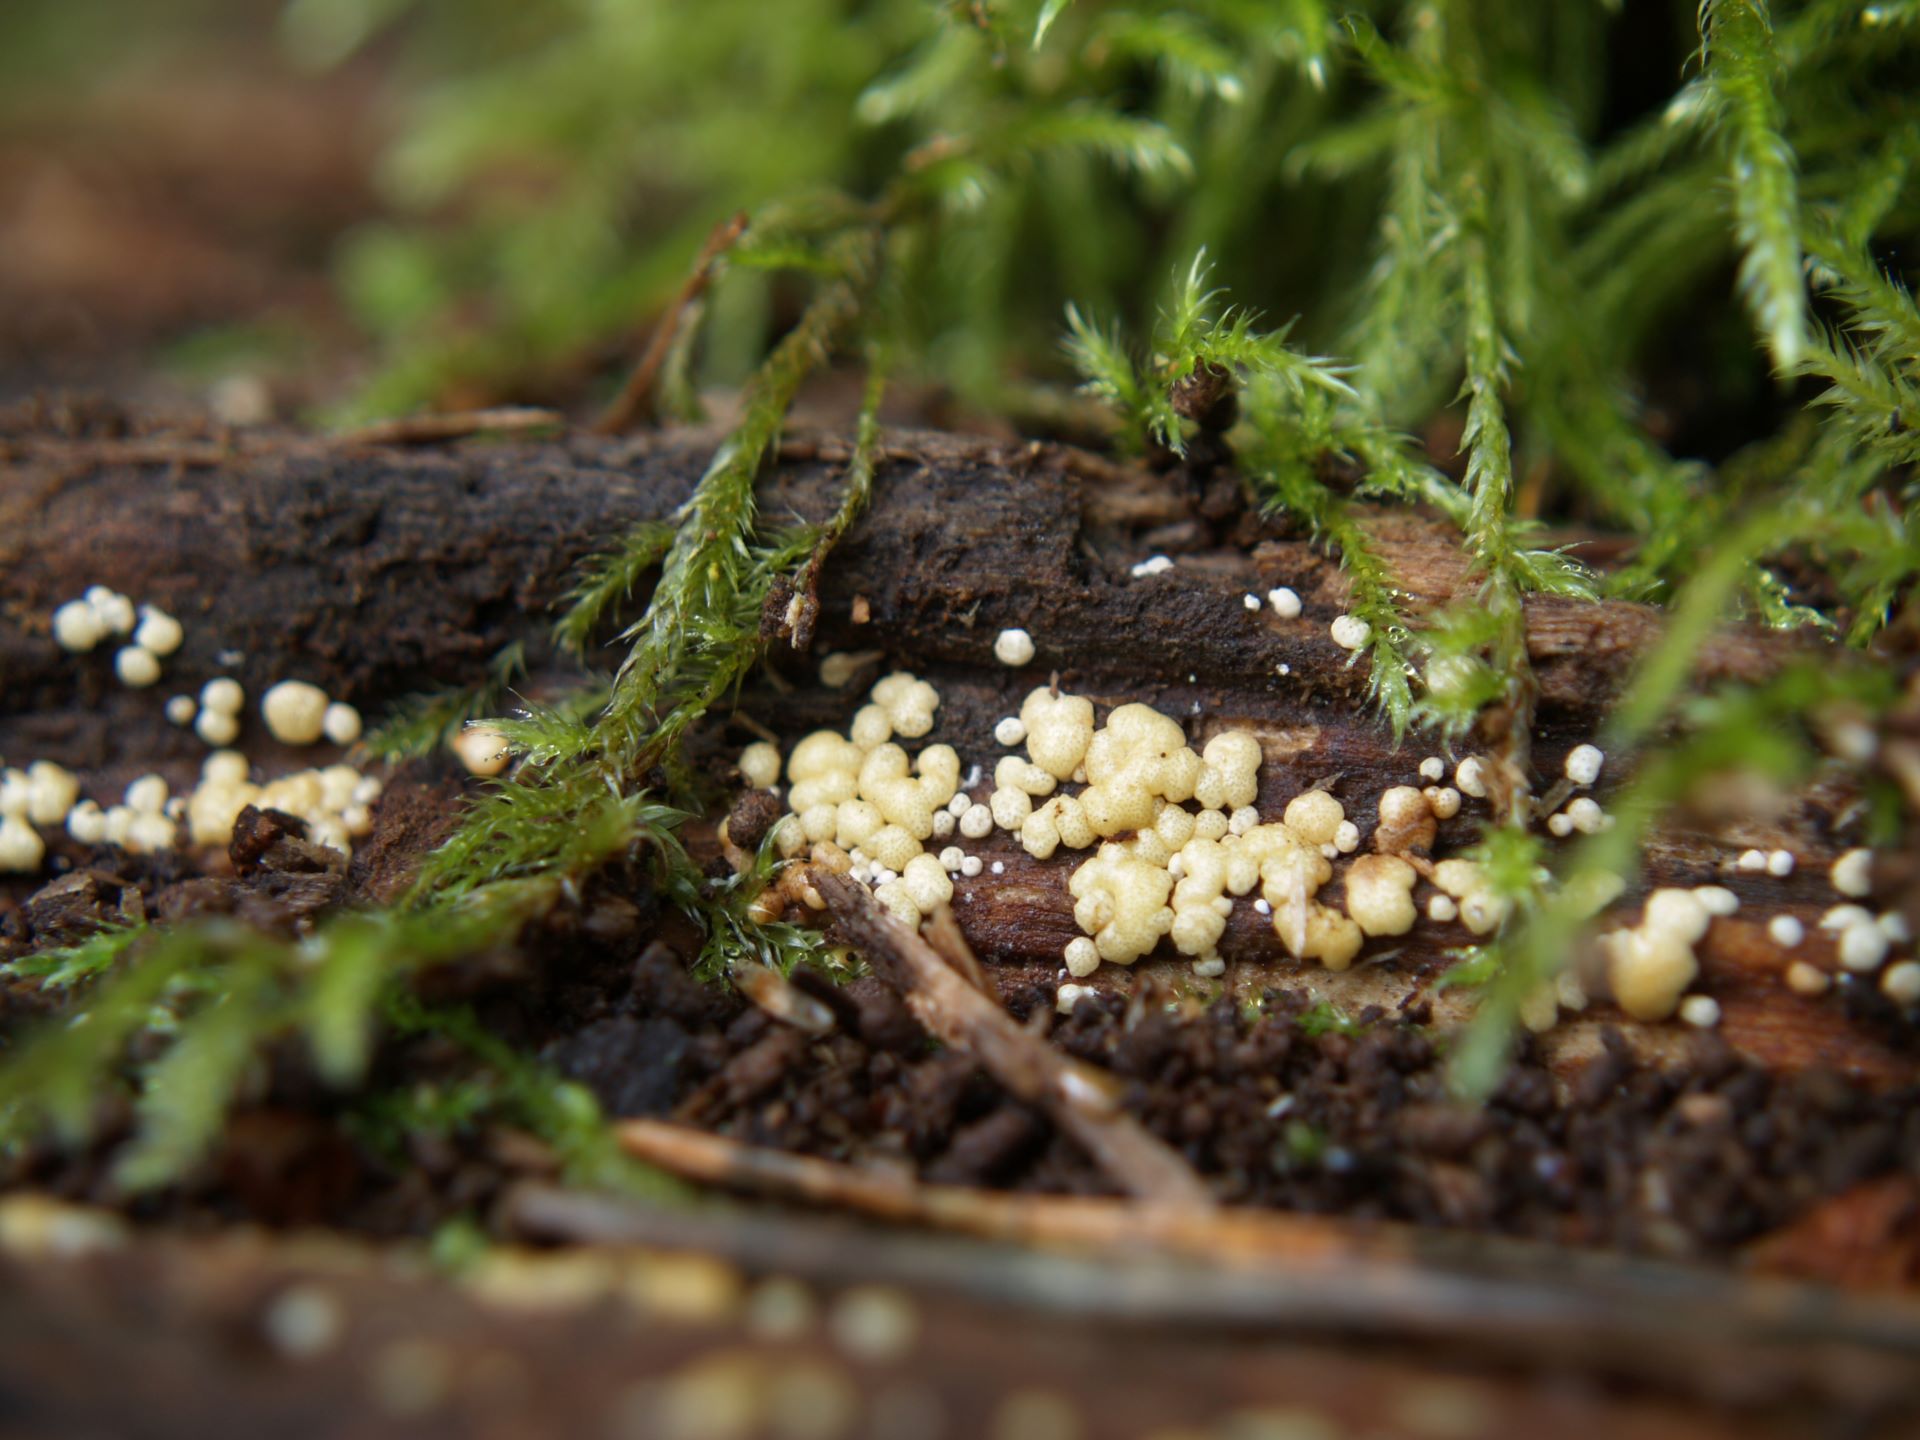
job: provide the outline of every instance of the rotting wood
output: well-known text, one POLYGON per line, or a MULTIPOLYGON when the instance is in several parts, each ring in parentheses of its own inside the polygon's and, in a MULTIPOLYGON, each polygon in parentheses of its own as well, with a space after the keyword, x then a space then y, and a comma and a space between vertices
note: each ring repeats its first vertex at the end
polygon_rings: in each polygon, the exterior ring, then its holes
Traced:
MULTIPOLYGON (((411 691, 470 683, 502 645, 525 640, 539 663, 552 608, 575 564, 638 519, 668 516, 690 492, 716 443, 712 432, 669 432, 616 442, 570 433, 546 441, 400 449, 334 448, 312 438, 127 426, 97 437, 60 428, 43 409, 0 419, 0 753, 55 758, 109 792, 154 767, 180 785, 196 770, 203 746, 159 717, 160 697, 231 672, 254 694, 293 673, 378 717, 384 704, 411 691), (130 692, 111 681, 109 653, 70 657, 47 637, 52 608, 101 578, 184 619, 187 641, 155 691, 130 692)), ((775 646, 770 675, 742 703, 787 741, 820 724, 844 726, 863 691, 819 686, 816 659, 827 651, 881 652, 891 664, 931 677, 944 698, 931 735, 991 771, 994 722, 1049 676, 1105 705, 1139 699, 1186 720, 1196 742, 1228 725, 1253 729, 1266 749, 1259 803, 1269 813, 1306 786, 1329 781, 1349 812, 1368 819, 1386 787, 1412 781, 1423 745, 1398 746, 1365 701, 1365 670, 1326 635, 1346 593, 1338 566, 1282 522, 1204 519, 1182 478, 1125 469, 1073 449, 897 431, 885 436, 871 511, 847 534, 823 580, 821 630, 810 657, 775 646), (1041 653, 1017 672, 992 659, 992 638, 1008 624, 1030 629, 1041 653), (1290 622, 1241 602, 1283 583, 1302 595, 1304 615, 1290 622), (1129 567, 1155 550, 1175 555, 1173 570, 1136 580, 1129 567)), ((1823 1064, 1882 1078, 1912 1073, 1913 1061, 1845 1020, 1838 1003, 1801 1001, 1781 983, 1791 958, 1831 964, 1832 940, 1810 924, 1834 900, 1825 867, 1849 842, 1855 792, 1823 777, 1768 812, 1708 831, 1670 826, 1647 846, 1644 885, 1725 883, 1744 903, 1702 946, 1705 982, 1723 1005, 1722 1035, 1773 1067, 1823 1064), (1732 856, 1747 847, 1791 849, 1802 861, 1790 877, 1732 871, 1732 856), (1764 920, 1785 910, 1808 922, 1808 942, 1791 955, 1765 943, 1764 920)), ((1535 756, 1548 778, 1571 745, 1590 738, 1661 622, 1648 606, 1538 598, 1528 602, 1529 647, 1541 695, 1535 756)), ((1064 858, 1038 864, 998 832, 971 848, 1002 871, 956 881, 955 913, 972 947, 1000 971, 1050 981, 1073 926, 1064 858)), ((1220 945, 1235 989, 1306 980, 1342 1006, 1397 1005, 1424 987, 1470 937, 1458 925, 1422 923, 1400 941, 1376 943, 1341 977, 1294 965, 1260 918, 1238 906, 1220 945)), ((1454 536, 1419 514, 1383 511, 1368 520, 1415 607, 1437 605, 1470 586, 1454 536)), ((836 436, 800 433, 788 440, 761 488, 766 514, 823 519, 835 504, 850 448, 836 436)), ((1808 642, 1736 627, 1701 652, 1699 679, 1759 679, 1808 642)), ((1441 853, 1472 843, 1480 816, 1473 803, 1439 828, 1441 853)), ((269 766, 313 761, 261 740, 253 726, 247 744, 269 766)), ((1576 1055, 1591 1047, 1592 1027, 1570 1023, 1555 1040, 1576 1055)), ((1687 1043, 1668 1026, 1635 1032, 1656 1047, 1687 1043)), ((1601 782, 1603 800, 1627 769, 1616 755, 1601 782)), ((1142 963, 1177 976, 1177 961, 1142 963)))

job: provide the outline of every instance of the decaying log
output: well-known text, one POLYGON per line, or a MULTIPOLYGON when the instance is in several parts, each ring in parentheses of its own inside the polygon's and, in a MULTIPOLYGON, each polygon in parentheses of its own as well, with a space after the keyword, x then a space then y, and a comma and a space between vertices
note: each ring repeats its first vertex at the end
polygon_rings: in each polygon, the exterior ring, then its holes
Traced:
MULTIPOLYGON (((377 717, 393 696, 474 679, 484 659, 515 639, 540 644, 572 567, 637 519, 668 515, 690 493, 715 441, 712 433, 670 433, 621 442, 569 434, 547 442, 345 451, 302 437, 245 436, 225 447, 192 433, 65 434, 46 416, 18 415, 0 435, 0 753, 61 759, 111 788, 154 766, 184 780, 204 751, 158 718, 161 697, 231 672, 254 694, 288 674, 314 680, 377 717), (156 691, 131 693, 111 683, 109 655, 67 656, 47 636, 52 608, 101 579, 183 617, 188 640, 156 691)), ((932 734, 990 774, 993 724, 1048 676, 1104 705, 1139 699, 1186 720, 1197 744, 1227 725, 1254 729, 1266 750, 1259 804, 1269 814, 1309 784, 1327 782, 1351 812, 1369 821, 1384 788, 1415 781, 1422 745, 1398 746, 1365 701, 1366 670, 1327 635, 1346 595, 1340 568, 1283 520, 1269 523, 1175 477, 1118 468, 1072 449, 900 432, 886 438, 872 506, 827 566, 814 656, 776 650, 769 681, 745 697, 745 709, 787 739, 819 724, 844 725, 881 665, 911 668, 936 682, 944 699, 932 734), (857 682, 834 692, 817 683, 814 661, 829 650, 879 653, 857 682), (1016 672, 993 660, 994 636, 1016 624, 1034 635, 1038 659, 1016 672), (1305 613, 1290 621, 1242 602, 1283 583, 1300 593, 1305 613), (1130 567, 1153 552, 1175 557, 1172 570, 1136 579, 1130 567)), ((1911 1060, 1845 1021, 1838 1003, 1798 1000, 1779 978, 1792 958, 1832 965, 1832 942, 1811 924, 1834 901, 1826 866, 1858 834, 1853 792, 1826 778, 1712 831, 1669 827, 1648 845, 1645 885, 1723 883, 1743 900, 1741 915, 1716 925, 1703 957, 1729 1040, 1775 1066, 1825 1063, 1880 1077, 1911 1072, 1911 1060), (1734 870, 1733 857, 1745 847, 1791 849, 1801 860, 1791 877, 1734 870), (1810 939, 1791 955, 1765 941, 1765 920, 1785 910, 1809 923, 1810 939)), ((1572 745, 1590 738, 1660 625, 1648 607, 1542 598, 1528 602, 1529 646, 1541 693, 1534 759, 1549 780, 1572 745)), ((1051 981, 1073 927, 1064 856, 1038 864, 1000 833, 971 847, 1001 870, 958 881, 954 908, 971 943, 987 961, 1051 981)), ((1236 989, 1307 980, 1341 1004, 1400 1003, 1470 938, 1460 926, 1423 923, 1401 941, 1374 944, 1346 976, 1300 970, 1259 916, 1240 906, 1221 944, 1236 989)), ((1428 517, 1395 511, 1368 520, 1415 609, 1445 602, 1468 585, 1455 539, 1428 517)), ((832 436, 790 439, 761 487, 765 513, 819 519, 834 505, 849 451, 832 436)), ((1705 647, 1698 678, 1761 678, 1804 642, 1736 628, 1705 647)), ((1472 842, 1481 816, 1473 801, 1439 832, 1442 853, 1472 842)), ((249 735, 248 746, 268 765, 296 759, 249 735)), ((1599 790, 1603 800, 1626 768, 1615 756, 1599 790)), ((1591 1031, 1572 1025, 1562 1040, 1577 1053, 1591 1031)))

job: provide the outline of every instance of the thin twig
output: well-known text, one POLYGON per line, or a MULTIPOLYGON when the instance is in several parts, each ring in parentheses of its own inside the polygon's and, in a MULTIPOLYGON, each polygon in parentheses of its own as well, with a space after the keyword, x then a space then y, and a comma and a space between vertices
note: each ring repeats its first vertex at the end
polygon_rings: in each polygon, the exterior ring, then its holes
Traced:
POLYGON ((743 235, 749 222, 746 212, 739 212, 717 224, 707 237, 694 266, 653 329, 647 347, 622 388, 592 427, 595 433, 603 435, 623 434, 650 412, 657 383, 675 337, 689 310, 711 285, 721 258, 743 235))
POLYGON ((837 923, 882 979, 899 991, 922 1024, 944 1042, 974 1056, 993 1077, 1021 1100, 1042 1106, 1121 1188, 1144 1200, 1205 1210, 1214 1204, 1205 1184, 1180 1156, 1119 1107, 1119 1084, 1106 1072, 1066 1056, 1026 1029, 972 984, 928 942, 882 910, 865 888, 848 878, 815 866, 811 877, 837 923))

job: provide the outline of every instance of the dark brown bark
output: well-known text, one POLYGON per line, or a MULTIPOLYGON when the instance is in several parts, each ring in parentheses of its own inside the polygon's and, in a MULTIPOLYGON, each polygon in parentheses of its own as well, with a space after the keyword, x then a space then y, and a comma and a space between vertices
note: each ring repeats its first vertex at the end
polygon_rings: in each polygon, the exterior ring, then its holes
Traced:
MULTIPOLYGON (((667 516, 689 494, 715 443, 708 433, 395 450, 285 437, 113 433, 26 413, 0 433, 0 753, 54 757, 119 783, 157 762, 185 776, 203 747, 158 719, 160 697, 233 672, 253 696, 287 675, 313 680, 377 717, 387 701, 414 690, 473 682, 486 658, 514 639, 538 651, 572 567, 639 518, 667 516), (47 638, 52 608, 100 580, 182 617, 188 638, 155 691, 129 692, 112 683, 108 653, 69 657, 47 638)), ((1383 789, 1412 782, 1426 743, 1398 746, 1366 699, 1366 670, 1327 635, 1346 593, 1340 569, 1302 534, 1247 513, 1231 489, 1118 468, 1075 450, 919 432, 889 435, 872 506, 827 566, 813 656, 776 647, 770 678, 745 709, 785 737, 848 719, 867 680, 833 693, 817 684, 814 659, 830 650, 878 651, 872 668, 906 666, 936 681, 944 699, 933 734, 990 773, 993 723, 1050 676, 1105 705, 1140 699, 1187 721, 1196 741, 1228 724, 1254 729, 1263 739, 1262 812, 1323 781, 1368 828, 1383 789), (1039 655, 1020 671, 993 660, 993 638, 1015 624, 1032 632, 1039 655), (1299 592, 1306 610, 1292 622, 1242 603, 1282 583, 1299 592), (1177 556, 1171 572, 1136 580, 1129 567, 1155 551, 1177 556)), ((1669 828, 1648 849, 1645 883, 1727 883, 1744 901, 1740 916, 1716 926, 1705 958, 1728 1038, 1775 1064, 1826 1062, 1877 1075, 1904 1073, 1909 1063, 1842 1019, 1838 1004, 1799 1001, 1779 981, 1791 958, 1829 959, 1824 935, 1790 955, 1765 941, 1764 921, 1785 908, 1811 923, 1834 899, 1825 868, 1854 837, 1840 822, 1853 794, 1825 783, 1712 834, 1669 828), (1787 879, 1730 870, 1744 846, 1792 849, 1801 863, 1787 879)), ((1547 782, 1572 744, 1590 739, 1660 625, 1648 607, 1537 598, 1528 605, 1529 646, 1541 693, 1533 757, 1547 782)), ((1050 980, 1073 927, 1063 856, 1041 865, 1000 834, 971 847, 1004 871, 960 882, 954 907, 970 940, 986 958, 1050 980)), ((1344 1004, 1399 1003, 1471 938, 1458 925, 1423 924, 1345 976, 1306 975, 1344 1004)), ((1399 511, 1369 521, 1416 610, 1469 592, 1456 541, 1434 521, 1399 511)), ((767 515, 823 518, 834 506, 848 451, 838 439, 790 440, 761 490, 767 515)), ((1221 949, 1242 989, 1302 976, 1263 921, 1238 906, 1221 949)), ((1763 677, 1802 642, 1735 629, 1702 652, 1699 680, 1763 677)), ((1439 854, 1474 840, 1479 805, 1440 827, 1439 854)), ((1603 800, 1628 768, 1616 755, 1600 787, 1603 800)), ((1592 1028, 1572 1025, 1559 1042, 1581 1051, 1592 1028)))

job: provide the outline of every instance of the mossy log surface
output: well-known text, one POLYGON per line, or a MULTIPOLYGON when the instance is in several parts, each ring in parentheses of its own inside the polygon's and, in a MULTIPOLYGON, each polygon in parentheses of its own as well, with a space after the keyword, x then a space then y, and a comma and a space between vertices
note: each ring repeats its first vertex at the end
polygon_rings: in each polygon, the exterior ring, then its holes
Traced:
MULTIPOLYGON (((96 793, 153 767, 184 782, 205 748, 160 717, 162 698, 230 672, 255 696, 279 678, 308 678, 377 717, 410 691, 472 683, 501 645, 527 640, 540 673, 553 606, 580 562, 638 519, 667 516, 689 495, 716 443, 712 432, 406 447, 345 446, 305 436, 159 431, 41 409, 15 413, 0 430, 0 755, 52 758, 86 771, 96 793), (155 690, 129 691, 113 682, 110 651, 68 656, 48 636, 53 607, 101 581, 183 618, 188 637, 155 690)), ((872 506, 826 566, 812 655, 780 645, 741 709, 788 740, 817 724, 844 725, 874 674, 898 665, 933 679, 944 699, 928 742, 949 741, 987 776, 998 754, 991 726, 1049 677, 1106 705, 1141 699, 1186 722, 1197 741, 1228 725, 1254 729, 1266 748, 1259 805, 1268 814, 1306 786, 1326 781, 1367 831, 1384 788, 1413 782, 1428 747, 1417 735, 1399 746, 1366 698, 1366 669, 1327 634, 1346 594, 1339 566, 1286 521, 1252 514, 1230 477, 1127 470, 1069 448, 921 432, 887 434, 872 506), (816 660, 832 650, 877 653, 853 683, 835 692, 818 683, 816 660), (1018 671, 995 662, 992 641, 1008 625, 1029 630, 1038 655, 1018 671), (1299 592, 1304 612, 1292 621, 1245 603, 1280 584, 1299 592), (1177 562, 1161 574, 1135 579, 1130 567, 1157 552, 1177 562)), ((1744 904, 1704 945, 1705 985, 1721 1002, 1727 1039, 1778 1067, 1822 1063, 1882 1078, 1911 1073, 1911 1059, 1846 1019, 1843 1005, 1793 997, 1780 978, 1795 957, 1831 964, 1830 944, 1811 924, 1834 900, 1826 867, 1846 845, 1850 788, 1821 780, 1766 813, 1655 835, 1640 885, 1725 883, 1744 904), (1791 877, 1734 871, 1732 857, 1748 846, 1791 849, 1800 859, 1791 877), (1795 953, 1768 944, 1765 921, 1783 911, 1807 921, 1811 938, 1795 953)), ((1528 602, 1528 639, 1541 699, 1532 755, 1547 782, 1570 747, 1592 737, 1662 623, 1650 607, 1541 598, 1528 602)), ((971 944, 990 962, 1050 977, 1074 928, 1066 887, 1071 860, 1033 861, 999 833, 970 847, 1003 870, 958 883, 955 908, 971 944)), ((1350 973, 1301 972, 1250 906, 1237 906, 1221 947, 1236 988, 1307 978, 1341 1005, 1396 1004, 1423 989, 1470 937, 1459 925, 1421 922, 1409 936, 1370 945, 1350 973)), ((1471 592, 1456 538, 1434 519, 1394 510, 1367 516, 1415 611, 1471 592)), ((792 435, 761 487, 767 516, 823 518, 835 503, 849 451, 837 436, 792 435)), ((1804 643, 1765 631, 1732 629, 1701 652, 1697 680, 1763 678, 1804 643)), ((1436 854, 1470 845, 1483 811, 1474 800, 1441 828, 1436 854)), ((313 764, 317 753, 278 751, 254 723, 245 745, 262 764, 313 764)), ((1594 1025, 1584 1020, 1558 1032, 1567 1055, 1587 1053, 1594 1025)), ((1639 1032, 1654 1050, 1686 1042, 1671 1026, 1639 1032)), ((1629 769, 1615 756, 1597 792, 1604 802, 1629 769)), ((1146 965, 1177 979, 1185 968, 1170 958, 1146 965)))

